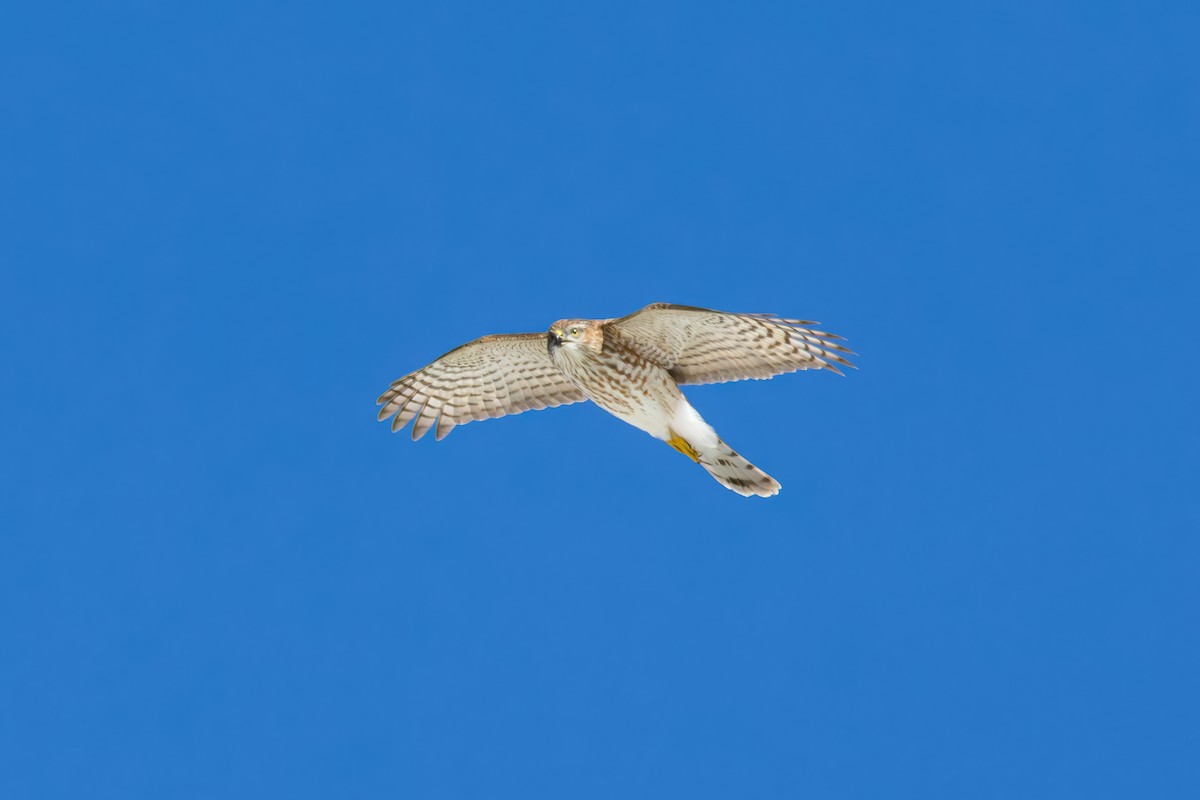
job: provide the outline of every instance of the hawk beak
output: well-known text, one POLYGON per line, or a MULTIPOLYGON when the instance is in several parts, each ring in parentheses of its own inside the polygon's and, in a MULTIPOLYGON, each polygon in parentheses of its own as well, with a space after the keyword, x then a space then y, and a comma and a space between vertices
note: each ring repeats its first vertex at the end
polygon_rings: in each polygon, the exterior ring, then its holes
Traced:
POLYGON ((547 345, 548 352, 552 355, 555 348, 559 347, 562 343, 562 331, 558 329, 553 329, 548 332, 547 345))

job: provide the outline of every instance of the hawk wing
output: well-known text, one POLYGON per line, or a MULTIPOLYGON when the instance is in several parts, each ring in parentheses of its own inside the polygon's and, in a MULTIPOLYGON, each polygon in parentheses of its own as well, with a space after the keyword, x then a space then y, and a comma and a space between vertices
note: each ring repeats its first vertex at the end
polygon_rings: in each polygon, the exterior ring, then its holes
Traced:
POLYGON ((819 324, 810 321, 780 318, 769 314, 736 314, 695 307, 656 303, 625 317, 608 321, 605 326, 615 330, 639 352, 668 369, 678 384, 705 384, 747 379, 763 379, 799 370, 821 368, 842 374, 835 364, 854 367, 838 353, 854 354, 836 341, 843 337, 804 326, 819 324))
POLYGON ((547 351, 546 333, 484 336, 451 351, 427 366, 395 381, 378 399, 380 422, 393 414, 392 430, 397 431, 413 418, 412 439, 420 439, 436 421, 435 438, 441 440, 456 426, 473 421, 583 401, 586 396, 556 368, 547 351))

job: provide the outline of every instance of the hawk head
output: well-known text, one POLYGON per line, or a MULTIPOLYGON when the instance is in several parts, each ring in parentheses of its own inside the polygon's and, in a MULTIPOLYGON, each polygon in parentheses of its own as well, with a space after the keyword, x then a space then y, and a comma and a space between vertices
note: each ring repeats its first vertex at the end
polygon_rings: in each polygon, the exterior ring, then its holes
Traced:
POLYGON ((547 335, 547 345, 549 354, 553 358, 556 351, 561 348, 568 352, 582 350, 588 350, 599 353, 603 343, 602 321, 597 320, 575 319, 558 320, 551 326, 547 335))

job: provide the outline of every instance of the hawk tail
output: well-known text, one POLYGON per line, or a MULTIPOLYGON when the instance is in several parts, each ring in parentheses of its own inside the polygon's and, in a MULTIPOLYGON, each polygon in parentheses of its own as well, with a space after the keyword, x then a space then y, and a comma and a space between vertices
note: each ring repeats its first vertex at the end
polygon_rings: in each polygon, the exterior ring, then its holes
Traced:
POLYGON ((777 481, 747 460, 718 438, 715 446, 699 452, 699 462, 715 480, 735 492, 744 496, 756 495, 763 497, 773 496, 779 492, 781 486, 777 481))
POLYGON ((748 461, 726 444, 686 401, 681 396, 668 432, 667 443, 705 468, 720 484, 741 495, 768 497, 777 494, 781 487, 778 482, 748 461))

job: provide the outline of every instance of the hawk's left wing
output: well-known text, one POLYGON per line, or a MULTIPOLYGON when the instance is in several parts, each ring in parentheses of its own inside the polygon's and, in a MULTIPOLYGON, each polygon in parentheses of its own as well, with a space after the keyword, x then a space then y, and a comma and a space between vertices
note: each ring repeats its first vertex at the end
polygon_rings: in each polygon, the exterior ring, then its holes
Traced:
POLYGON ((762 314, 736 314, 695 307, 656 303, 627 316, 607 322, 606 327, 615 330, 634 348, 668 370, 679 384, 703 384, 749 379, 763 379, 794 371, 819 368, 841 373, 835 364, 853 367, 840 353, 853 354, 849 349, 837 343, 840 336, 808 327, 817 323, 762 314))

